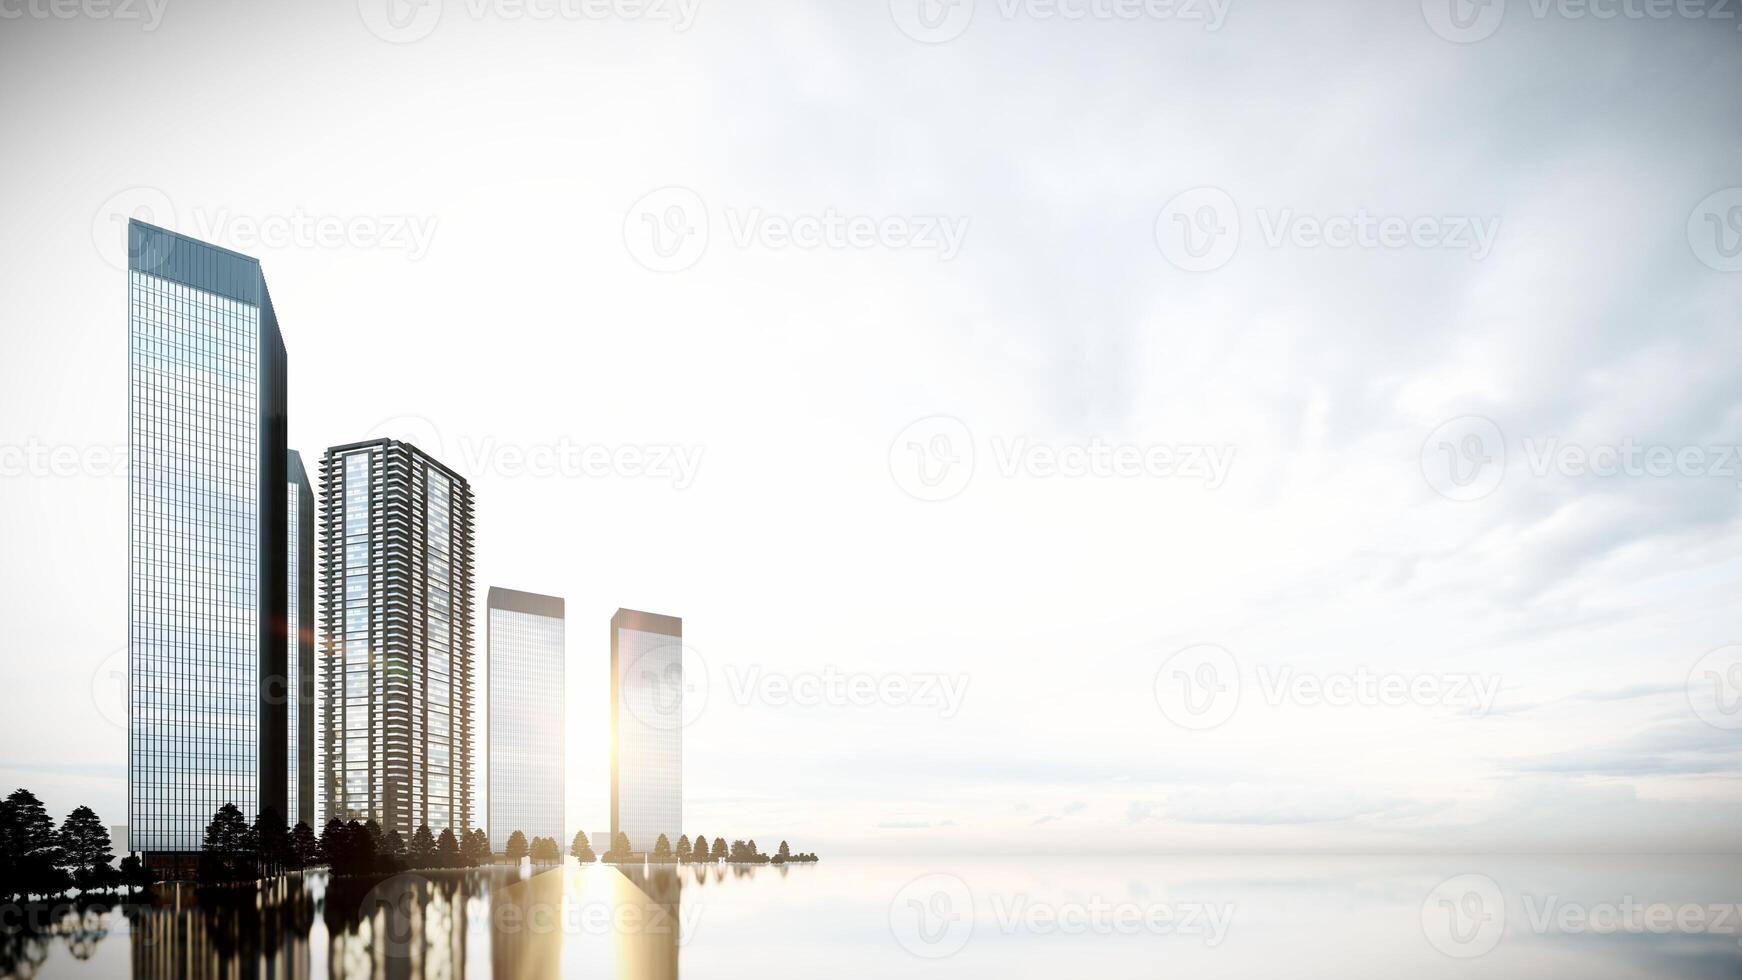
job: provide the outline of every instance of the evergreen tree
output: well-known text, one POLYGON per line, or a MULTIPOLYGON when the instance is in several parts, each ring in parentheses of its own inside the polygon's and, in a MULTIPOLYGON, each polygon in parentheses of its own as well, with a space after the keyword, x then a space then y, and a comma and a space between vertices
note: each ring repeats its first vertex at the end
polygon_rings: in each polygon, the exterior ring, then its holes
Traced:
POLYGON ((508 863, 517 866, 523 858, 527 857, 529 844, 526 837, 522 831, 516 830, 510 836, 506 844, 505 856, 508 863))
POLYGON ((70 883, 69 876, 59 867, 63 863, 60 838, 52 820, 39 800, 27 790, 19 788, 0 803, 0 893, 8 895, 53 895, 64 891, 70 883))
POLYGON ((678 863, 687 863, 690 861, 692 852, 690 838, 686 833, 685 835, 680 835, 675 851, 675 856, 678 863))
POLYGON ((388 832, 384 837, 382 856, 390 859, 402 866, 407 858, 408 850, 403 838, 396 829, 388 832))
POLYGON ((709 845, 706 835, 694 835, 690 860, 701 863, 707 862, 709 858, 709 845))
POLYGON ((124 888, 135 891, 149 886, 152 882, 153 877, 138 854, 130 854, 121 860, 120 873, 121 884, 124 888))
POLYGON ((577 831, 571 843, 570 854, 583 864, 590 864, 596 862, 596 856, 584 831, 577 831))
POLYGON ((290 833, 284 822, 271 807, 260 811, 251 829, 252 849, 267 874, 277 874, 291 863, 290 833))
POLYGON ((435 859, 437 867, 452 868, 460 866, 460 849, 456 838, 451 828, 444 828, 440 836, 435 843, 435 859))
POLYGON ((299 868, 306 868, 318 864, 321 856, 319 844, 312 830, 307 823, 299 822, 292 832, 290 846, 294 865, 299 868))
POLYGON ((221 806, 207 826, 202 844, 199 872, 201 880, 211 883, 232 882, 255 876, 250 829, 239 809, 234 804, 228 803, 221 806))
POLYGON ((651 859, 656 862, 669 862, 672 856, 671 845, 666 834, 662 833, 658 836, 651 859))
POLYGON ((63 823, 59 833, 63 859, 75 885, 82 891, 108 887, 117 877, 112 866, 113 856, 109 833, 96 814, 88 806, 79 806, 72 811, 63 823))
POLYGON ((414 833, 407 849, 407 858, 412 869, 426 869, 432 867, 436 844, 435 839, 427 825, 420 825, 414 833))
POLYGON ((722 837, 716 837, 714 841, 711 858, 715 862, 726 860, 729 854, 726 842, 722 837))
POLYGON ((468 867, 478 867, 490 861, 492 857, 492 851, 488 835, 483 829, 475 828, 466 835, 463 847, 464 857, 468 867))
POLYGON ((785 863, 790 860, 792 856, 787 842, 783 839, 778 847, 774 860, 777 863, 785 863))
POLYGON ((619 863, 628 861, 632 853, 632 845, 626 833, 620 832, 614 838, 611 850, 611 859, 619 863))

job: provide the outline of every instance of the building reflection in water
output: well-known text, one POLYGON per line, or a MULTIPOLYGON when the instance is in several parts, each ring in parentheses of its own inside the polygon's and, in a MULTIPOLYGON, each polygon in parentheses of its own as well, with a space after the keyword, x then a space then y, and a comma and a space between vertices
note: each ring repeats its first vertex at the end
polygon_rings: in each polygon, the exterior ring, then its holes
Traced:
POLYGON ((132 977, 141 980, 451 980, 487 975, 497 980, 548 980, 571 975, 614 975, 624 980, 676 980, 683 934, 681 890, 739 870, 573 865, 529 875, 508 871, 405 873, 378 880, 295 876, 239 887, 161 886, 121 909, 68 910, 50 925, 30 932, 11 930, 0 945, 0 976, 36 976, 61 940, 73 962, 86 960, 112 926, 111 915, 126 915, 132 977))
POLYGON ((125 907, 130 924, 132 976, 138 980, 193 980, 245 978, 309 980, 309 931, 314 919, 314 904, 301 878, 292 876, 240 887, 204 888, 192 885, 161 886, 139 903, 125 907))
POLYGON ((615 885, 612 901, 626 927, 615 930, 619 980, 675 980, 678 976, 681 933, 681 878, 677 868, 670 866, 650 866, 649 868, 625 867, 612 879, 615 885))
POLYGON ((473 874, 437 872, 429 876, 405 872, 376 882, 337 879, 329 884, 323 903, 328 940, 328 972, 331 980, 460 980, 465 974, 468 925, 466 911, 468 901, 487 890, 482 878, 473 874))

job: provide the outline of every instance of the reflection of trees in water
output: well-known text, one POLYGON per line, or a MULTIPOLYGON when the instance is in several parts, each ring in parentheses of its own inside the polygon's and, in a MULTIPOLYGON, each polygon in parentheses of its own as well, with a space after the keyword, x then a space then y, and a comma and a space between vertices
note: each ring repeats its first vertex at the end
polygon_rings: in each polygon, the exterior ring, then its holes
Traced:
POLYGON ((144 902, 124 908, 131 925, 132 975, 137 980, 157 978, 222 978, 259 976, 308 978, 308 932, 314 920, 314 903, 299 875, 239 885, 207 887, 182 884, 154 887, 144 902))
POLYGON ((106 897, 85 896, 74 900, 48 903, 9 904, 0 908, 0 977, 9 980, 27 980, 39 976, 50 957, 56 938, 63 940, 68 954, 80 961, 90 959, 102 939, 108 935, 108 916, 114 904, 106 897))
POLYGON ((324 902, 324 916, 329 938, 329 970, 332 980, 457 980, 465 975, 467 924, 465 910, 469 899, 487 893, 486 878, 476 872, 403 873, 383 879, 363 878, 334 879, 329 883, 324 902))
POLYGON ((775 874, 785 879, 793 872, 793 865, 729 864, 695 865, 687 868, 693 883, 698 886, 706 885, 710 880, 715 883, 723 882, 729 874, 734 879, 745 879, 752 878, 760 874, 775 874))

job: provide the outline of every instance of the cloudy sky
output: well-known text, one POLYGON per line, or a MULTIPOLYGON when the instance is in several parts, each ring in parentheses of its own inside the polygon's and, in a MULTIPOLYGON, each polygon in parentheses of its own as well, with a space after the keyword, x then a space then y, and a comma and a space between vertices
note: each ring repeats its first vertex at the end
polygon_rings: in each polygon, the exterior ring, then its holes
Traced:
POLYGON ((0 379, 0 784, 33 786, 57 815, 84 801, 122 823, 125 596, 125 217, 135 214, 261 259, 290 349, 291 443, 305 454, 377 434, 411 439, 469 476, 477 493, 478 581, 569 600, 571 828, 606 828, 608 619, 619 605, 683 616, 692 664, 685 779, 688 829, 846 851, 1089 850, 1735 849, 1742 806, 1742 513, 1742 125, 1742 16, 1733 9, 1491 0, 1486 4, 973 0, 840 3, 443 0, 242 6, 193 0, 19 4, 0 21, 1 200, 0 379))

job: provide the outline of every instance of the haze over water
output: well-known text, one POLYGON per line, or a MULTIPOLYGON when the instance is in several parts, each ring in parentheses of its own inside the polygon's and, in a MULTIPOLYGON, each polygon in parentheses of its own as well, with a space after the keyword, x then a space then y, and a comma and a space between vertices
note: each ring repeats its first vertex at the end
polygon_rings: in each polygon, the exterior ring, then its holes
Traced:
POLYGON ((1005 858, 843 860, 811 866, 631 869, 574 865, 529 874, 452 872, 333 883, 318 873, 226 900, 184 888, 123 911, 93 912, 75 929, 8 950, 11 976, 90 978, 240 976, 374 978, 700 977, 1087 976, 1733 977, 1742 974, 1742 859, 1731 857, 1203 857, 1117 859, 1005 858))

